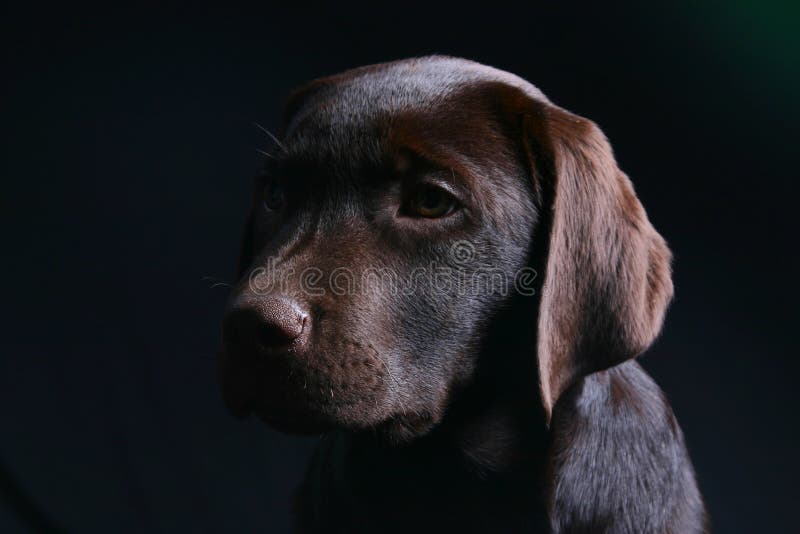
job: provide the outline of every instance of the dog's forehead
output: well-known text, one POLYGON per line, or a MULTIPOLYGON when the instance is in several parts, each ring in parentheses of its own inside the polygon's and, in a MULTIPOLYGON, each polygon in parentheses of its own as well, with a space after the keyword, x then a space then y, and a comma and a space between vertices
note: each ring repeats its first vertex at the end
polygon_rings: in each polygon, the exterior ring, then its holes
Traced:
MULTIPOLYGON (((430 56, 363 67, 314 81, 298 90, 293 96, 287 108, 286 140, 299 151, 306 151, 313 146, 318 150, 321 144, 336 153, 346 152, 352 156, 360 148, 370 150, 369 142, 385 137, 398 118, 413 113, 434 116, 466 90, 484 84, 501 84, 518 89, 534 99, 547 102, 546 97, 530 83, 510 73, 467 60, 443 56, 430 56)), ((458 109, 462 114, 469 114, 470 109, 458 109)))
POLYGON ((356 121, 375 116, 402 112, 410 108, 419 109, 428 106, 434 106, 467 87, 482 83, 500 83, 520 89, 536 100, 547 101, 546 97, 532 84, 513 74, 469 60, 444 56, 429 56, 373 65, 350 70, 339 74, 316 80, 298 90, 289 106, 289 130, 309 114, 315 114, 319 120, 332 115, 339 119, 350 119, 356 121))

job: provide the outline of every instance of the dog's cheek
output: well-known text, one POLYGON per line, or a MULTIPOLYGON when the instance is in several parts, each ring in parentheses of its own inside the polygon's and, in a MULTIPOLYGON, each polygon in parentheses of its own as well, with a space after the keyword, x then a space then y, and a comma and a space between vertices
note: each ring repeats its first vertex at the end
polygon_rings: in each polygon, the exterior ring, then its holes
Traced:
POLYGON ((413 409, 437 416, 444 407, 451 389, 469 379, 476 359, 476 346, 472 341, 477 313, 466 297, 459 294, 456 280, 436 282, 429 278, 411 294, 399 298, 387 308, 393 317, 393 326, 391 330, 398 336, 393 341, 397 348, 395 365, 401 369, 405 378, 403 386, 409 397, 416 400, 413 409))

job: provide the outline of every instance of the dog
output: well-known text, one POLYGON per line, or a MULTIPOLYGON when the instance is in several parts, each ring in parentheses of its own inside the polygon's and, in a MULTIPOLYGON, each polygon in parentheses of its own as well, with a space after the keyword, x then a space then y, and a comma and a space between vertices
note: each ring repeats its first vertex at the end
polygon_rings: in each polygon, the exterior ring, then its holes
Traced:
POLYGON ((656 339, 673 292, 670 250, 651 225, 629 179, 618 167, 606 138, 596 125, 555 105, 530 83, 512 74, 463 59, 433 56, 367 66, 313 81, 292 93, 286 108, 285 125, 255 189, 239 262, 239 277, 222 320, 223 351, 218 362, 223 398, 234 415, 254 414, 279 431, 323 435, 293 505, 296 532, 422 532, 695 533, 708 531, 704 507, 681 431, 662 391, 635 361, 656 339))

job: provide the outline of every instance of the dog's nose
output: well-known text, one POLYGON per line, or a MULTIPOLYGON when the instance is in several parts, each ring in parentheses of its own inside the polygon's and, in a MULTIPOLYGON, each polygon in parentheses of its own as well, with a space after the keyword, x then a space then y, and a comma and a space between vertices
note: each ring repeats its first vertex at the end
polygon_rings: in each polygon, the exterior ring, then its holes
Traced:
POLYGON ((268 297, 234 304, 228 309, 223 322, 223 338, 226 346, 243 351, 253 351, 259 353, 268 353, 285 350, 301 345, 308 334, 309 315, 295 302, 283 297, 268 297))
POLYGON ((262 348, 267 349, 280 348, 291 343, 300 338, 305 328, 308 316, 295 304, 284 299, 272 299, 259 307, 261 323, 258 328, 257 337, 258 342, 262 348))

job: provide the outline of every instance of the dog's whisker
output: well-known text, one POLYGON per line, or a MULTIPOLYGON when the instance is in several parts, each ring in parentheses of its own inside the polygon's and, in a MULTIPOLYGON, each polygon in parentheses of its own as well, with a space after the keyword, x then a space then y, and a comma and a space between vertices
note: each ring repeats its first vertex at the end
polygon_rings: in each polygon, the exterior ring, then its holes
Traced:
POLYGON ((234 287, 230 284, 225 282, 218 282, 213 284, 208 288, 213 289, 217 287, 225 287, 231 289, 234 287))
POLYGON ((270 137, 275 144, 284 152, 287 152, 286 148, 281 142, 274 134, 264 127, 257 122, 253 122, 253 125, 270 137))
POLYGON ((275 156, 265 151, 260 149, 256 149, 256 152, 265 157, 272 159, 276 159, 275 156))
POLYGON ((208 289, 213 289, 217 287, 226 287, 232 289, 233 285, 223 279, 215 277, 209 276, 204 276, 201 280, 214 282, 208 289))

